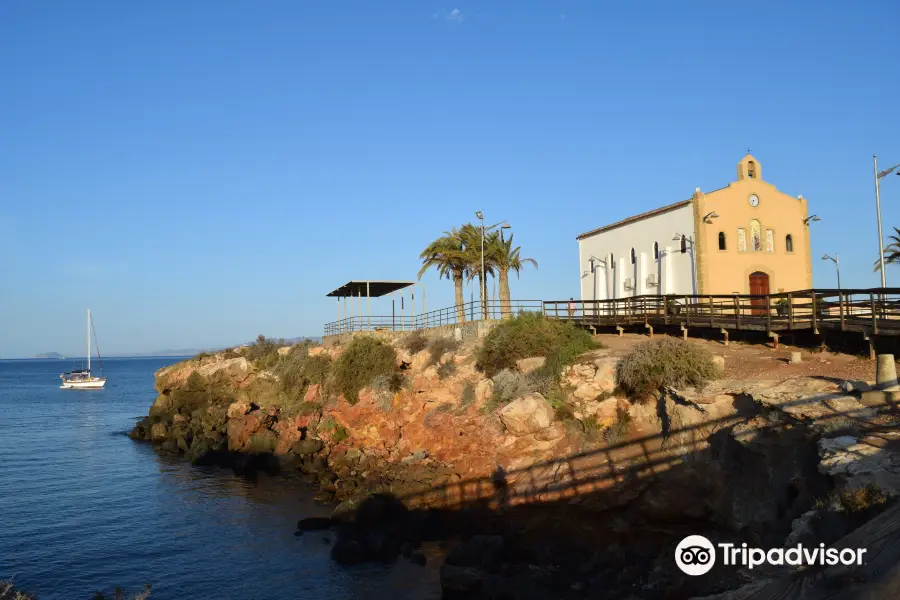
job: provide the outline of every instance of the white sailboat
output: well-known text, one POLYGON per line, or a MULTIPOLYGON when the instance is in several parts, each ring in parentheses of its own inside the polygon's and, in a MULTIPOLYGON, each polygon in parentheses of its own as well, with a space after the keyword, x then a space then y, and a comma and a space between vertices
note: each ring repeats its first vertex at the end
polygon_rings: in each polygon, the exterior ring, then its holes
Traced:
MULTIPOLYGON (((60 375, 62 382, 61 389, 98 389, 103 387, 106 382, 106 377, 94 377, 91 372, 91 333, 92 329, 91 312, 89 308, 87 311, 87 369, 74 370, 60 375)), ((102 371, 102 358, 101 360, 101 373, 102 371)), ((98 348, 98 359, 99 357, 99 346, 98 348)))

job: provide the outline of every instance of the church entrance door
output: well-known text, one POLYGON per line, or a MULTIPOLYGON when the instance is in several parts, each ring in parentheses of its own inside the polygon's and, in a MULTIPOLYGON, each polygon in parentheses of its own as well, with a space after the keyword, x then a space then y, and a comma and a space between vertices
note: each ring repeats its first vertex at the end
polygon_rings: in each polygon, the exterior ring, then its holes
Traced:
MULTIPOLYGON (((769 281, 769 275, 763 272, 755 272, 750 274, 749 279, 750 294, 753 296, 764 296, 770 294, 769 281)), ((765 311, 765 298, 751 298, 752 315, 763 315, 765 311)))

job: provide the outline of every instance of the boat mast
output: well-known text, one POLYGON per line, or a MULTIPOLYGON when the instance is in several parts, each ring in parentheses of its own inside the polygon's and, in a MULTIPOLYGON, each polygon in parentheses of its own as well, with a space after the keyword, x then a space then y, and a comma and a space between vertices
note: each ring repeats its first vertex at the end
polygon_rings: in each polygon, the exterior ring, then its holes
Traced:
POLYGON ((90 309, 87 309, 87 369, 90 373, 91 347, 91 336, 90 338, 91 330, 91 313, 90 309))

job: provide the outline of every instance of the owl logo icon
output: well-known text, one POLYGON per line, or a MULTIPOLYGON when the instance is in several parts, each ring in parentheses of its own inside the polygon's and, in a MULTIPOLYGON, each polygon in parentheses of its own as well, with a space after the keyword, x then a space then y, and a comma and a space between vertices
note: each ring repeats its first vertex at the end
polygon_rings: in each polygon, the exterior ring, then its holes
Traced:
POLYGON ((678 567, 687 575, 696 576, 705 574, 711 570, 715 563, 715 549, 713 545, 707 538, 697 535, 691 535, 683 539, 675 549, 675 560, 678 567))

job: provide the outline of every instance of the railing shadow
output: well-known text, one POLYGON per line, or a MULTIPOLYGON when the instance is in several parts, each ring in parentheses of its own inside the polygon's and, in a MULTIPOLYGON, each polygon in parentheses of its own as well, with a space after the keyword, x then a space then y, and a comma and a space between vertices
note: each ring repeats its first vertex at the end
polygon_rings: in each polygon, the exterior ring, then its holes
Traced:
MULTIPOLYGON (((686 534, 710 530, 728 531, 728 527, 713 524, 709 505, 719 502, 724 513, 739 496, 758 494, 772 507, 761 519, 740 531, 745 540, 780 547, 793 521, 831 488, 827 476, 818 474, 817 439, 849 433, 873 438, 897 428, 876 413, 889 405, 841 408, 845 395, 835 393, 767 404, 755 403, 742 394, 733 395, 733 406, 721 417, 714 405, 693 405, 710 416, 701 422, 682 425, 678 411, 668 412, 664 401, 660 405, 669 424, 664 431, 517 468, 497 467, 491 475, 423 489, 397 496, 410 510, 433 516, 440 513, 444 526, 430 537, 439 539, 507 528, 513 520, 520 524, 516 546, 527 560, 534 560, 535 547, 544 547, 558 564, 568 555, 582 572, 586 556, 600 552, 627 552, 634 564, 652 571, 652 559, 674 550, 674 543, 686 534), (726 454, 777 446, 766 464, 736 463, 734 472, 722 471, 719 490, 729 490, 725 498, 707 498, 712 489, 689 488, 693 473, 709 475, 710 463, 727 464, 726 454), (616 531, 616 527, 635 506, 656 514, 655 524, 643 520, 639 530, 616 531), (765 477, 765 471, 790 468, 791 460, 807 461, 805 473, 786 472, 781 490, 765 477), (671 487, 658 497, 656 484, 667 482, 671 487), (751 481, 755 468, 764 480, 751 481), (596 523, 597 514, 606 515, 601 526, 596 523), (676 486, 685 485, 680 498, 676 486)), ((869 599, 862 590, 857 597, 834 590, 861 573, 807 571, 775 573, 769 586, 747 599, 803 598, 810 599, 840 598, 869 599)), ((877 557, 862 570, 869 583, 889 572, 900 559, 900 509, 892 509, 847 539, 863 539, 877 557), (893 538, 872 532, 874 526, 891 528, 893 538)), ((685 578, 667 598, 685 598, 734 585, 736 573, 719 572, 718 579, 685 578)), ((609 573, 608 577, 623 577, 621 573, 609 573)))

